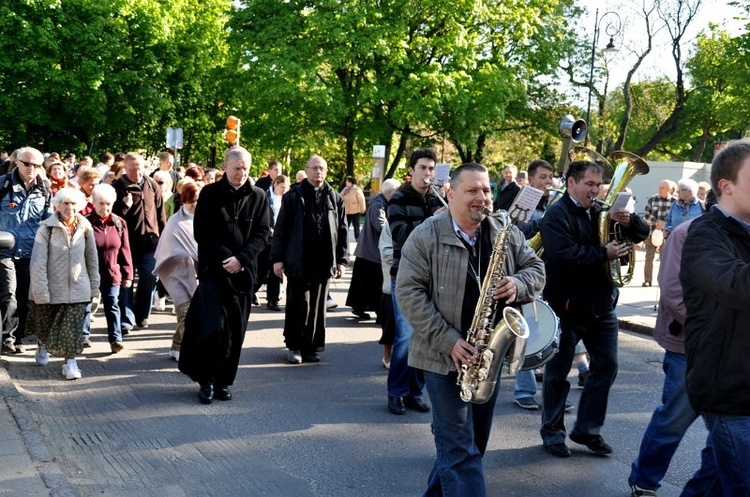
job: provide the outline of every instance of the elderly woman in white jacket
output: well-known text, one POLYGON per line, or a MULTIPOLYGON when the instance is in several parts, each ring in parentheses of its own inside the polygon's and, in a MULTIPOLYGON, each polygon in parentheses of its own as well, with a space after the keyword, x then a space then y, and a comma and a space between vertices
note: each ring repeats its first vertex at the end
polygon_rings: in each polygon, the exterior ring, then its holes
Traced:
POLYGON ((96 244, 90 223, 79 212, 87 203, 82 191, 71 188, 63 188, 58 191, 52 201, 57 212, 41 224, 35 238, 30 265, 31 282, 30 293, 29 326, 39 339, 39 344, 35 359, 38 364, 47 365, 50 355, 62 357, 66 360, 62 368, 62 374, 69 380, 82 378, 75 357, 83 351, 82 329, 86 307, 92 300, 98 290, 100 282, 96 244))

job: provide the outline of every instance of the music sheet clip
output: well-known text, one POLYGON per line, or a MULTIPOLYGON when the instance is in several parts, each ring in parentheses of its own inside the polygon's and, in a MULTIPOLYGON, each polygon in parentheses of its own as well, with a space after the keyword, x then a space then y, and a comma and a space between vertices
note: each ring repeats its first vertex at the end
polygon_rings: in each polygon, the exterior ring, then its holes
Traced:
POLYGON ((545 192, 527 185, 520 190, 509 209, 508 214, 514 223, 519 223, 528 222, 530 219, 544 193, 545 192))

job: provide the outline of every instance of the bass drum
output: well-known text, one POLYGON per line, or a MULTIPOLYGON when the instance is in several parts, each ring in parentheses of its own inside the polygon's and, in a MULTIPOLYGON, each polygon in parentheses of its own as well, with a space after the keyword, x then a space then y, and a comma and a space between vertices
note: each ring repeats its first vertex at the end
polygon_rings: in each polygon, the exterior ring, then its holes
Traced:
POLYGON ((559 351, 559 338, 560 334, 559 319, 547 303, 541 300, 536 300, 521 306, 521 312, 528 324, 530 335, 526 342, 523 366, 519 369, 523 371, 539 368, 549 361, 559 351))

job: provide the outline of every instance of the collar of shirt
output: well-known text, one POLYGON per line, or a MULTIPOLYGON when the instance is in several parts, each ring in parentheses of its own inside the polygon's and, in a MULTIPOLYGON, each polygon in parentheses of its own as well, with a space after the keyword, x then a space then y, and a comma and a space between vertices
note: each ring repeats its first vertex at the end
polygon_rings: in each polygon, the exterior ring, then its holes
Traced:
POLYGON ((726 216, 726 217, 731 218, 738 222, 742 227, 750 233, 750 223, 730 213, 723 209, 717 204, 715 204, 715 207, 726 216))
POLYGON ((478 239, 480 232, 478 228, 473 237, 469 237, 466 233, 461 230, 454 219, 452 219, 452 222, 454 230, 458 236, 472 247, 474 247, 478 239))
POLYGON ((590 219, 591 217, 591 208, 587 208, 585 207, 578 201, 573 197, 569 195, 569 197, 576 207, 577 207, 583 211, 587 214, 590 219))

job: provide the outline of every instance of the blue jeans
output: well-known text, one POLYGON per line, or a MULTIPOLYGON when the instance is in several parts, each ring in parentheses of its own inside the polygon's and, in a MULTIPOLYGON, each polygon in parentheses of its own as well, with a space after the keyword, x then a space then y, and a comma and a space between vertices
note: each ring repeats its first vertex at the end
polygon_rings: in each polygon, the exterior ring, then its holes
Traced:
POLYGON ((86 307, 84 317, 82 331, 82 335, 84 338, 89 338, 91 333, 91 326, 92 306, 92 302, 89 302, 86 307))
POLYGON ((736 497, 742 496, 746 497, 750 496, 750 446, 750 416, 735 416, 712 414, 703 412, 702 415, 709 431, 709 438, 713 446, 717 470, 724 495, 736 497))
POLYGON ((486 495, 482 460, 491 431, 494 409, 499 389, 496 388, 493 395, 486 404, 476 404, 464 402, 460 399, 460 388, 456 383, 458 375, 454 372, 447 375, 425 372, 426 385, 432 404, 433 421, 432 426, 436 449, 436 460, 428 480, 428 487, 424 496, 468 496, 477 497, 486 495))
MULTIPOLYGON (((643 436, 638 457, 632 464, 630 479, 641 488, 657 490, 666 473, 675 452, 685 433, 699 415, 692 408, 689 402, 685 383, 686 365, 686 355, 667 351, 664 356, 663 369, 665 376, 662 394, 662 405, 657 407, 643 436)), ((710 490, 718 481, 710 438, 702 454, 702 466, 688 483, 683 491, 683 496, 697 496, 710 495, 710 490)))
POLYGON ((107 324, 107 330, 109 343, 122 342, 120 309, 119 305, 120 285, 114 285, 100 288, 101 299, 107 324))
POLYGON ((515 380, 514 399, 519 400, 517 399, 533 397, 536 393, 537 389, 537 384, 534 370, 530 370, 526 371, 518 371, 516 374, 515 380))
POLYGON ((140 253, 132 253, 134 267, 138 274, 138 279, 137 290, 134 292, 132 287, 124 290, 120 293, 121 325, 123 329, 132 329, 136 323, 140 323, 150 317, 153 300, 156 284, 156 277, 153 273, 155 266, 154 252, 140 253))
POLYGON ((577 419, 572 432, 581 435, 599 435, 606 416, 609 391, 616 377, 618 368, 617 355, 618 333, 618 324, 616 314, 612 311, 606 314, 591 318, 585 322, 561 322, 560 350, 545 366, 542 396, 543 400, 542 423, 540 433, 545 446, 557 443, 564 443, 566 438, 565 415, 565 403, 570 387, 567 377, 572 365, 576 344, 582 339, 591 358, 590 371, 580 398, 577 419))
POLYGON ((423 372, 408 365, 408 349, 413 331, 412 327, 400 311, 396 298, 395 288, 396 284, 392 279, 391 286, 391 291, 396 328, 394 341, 392 347, 392 356, 388 376, 387 385, 388 395, 416 399, 421 399, 425 382, 423 372))

